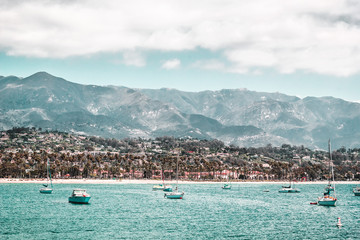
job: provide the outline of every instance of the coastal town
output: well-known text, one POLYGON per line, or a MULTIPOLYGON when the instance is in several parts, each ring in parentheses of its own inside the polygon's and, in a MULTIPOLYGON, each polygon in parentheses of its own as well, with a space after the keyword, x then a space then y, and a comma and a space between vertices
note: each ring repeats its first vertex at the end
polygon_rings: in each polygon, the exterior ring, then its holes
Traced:
MULTIPOLYGON (((42 131, 42 129, 20 127, 0 132, 0 178, 46 178, 46 163, 49 158, 51 175, 55 179, 163 179, 173 180, 175 176, 177 159, 179 163, 179 179, 183 180, 204 181, 222 181, 228 179, 235 181, 273 181, 279 180, 308 181, 325 180, 328 176, 328 152, 324 150, 312 150, 303 146, 292 146, 285 144, 279 147, 267 146, 256 148, 249 148, 227 145, 217 140, 204 140, 188 138, 159 137, 155 139, 132 139, 128 138, 120 140, 86 136, 55 131, 42 131)), ((360 149, 347 149, 343 147, 332 152, 333 165, 336 180, 351 181, 360 179, 360 149)))

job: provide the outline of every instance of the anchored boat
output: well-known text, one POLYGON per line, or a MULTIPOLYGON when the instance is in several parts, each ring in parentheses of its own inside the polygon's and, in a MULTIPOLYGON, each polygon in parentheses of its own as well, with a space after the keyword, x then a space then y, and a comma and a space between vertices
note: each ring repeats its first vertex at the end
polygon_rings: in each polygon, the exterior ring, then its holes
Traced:
POLYGON ((331 163, 332 161, 331 147, 330 138, 328 142, 329 152, 329 180, 328 184, 325 188, 325 190, 323 196, 318 198, 317 204, 323 206, 336 206, 337 198, 336 199, 335 182, 333 186, 331 182, 332 179, 334 183, 334 176, 333 167, 331 163), (331 196, 331 194, 333 191, 334 196, 331 196))
POLYGON ((172 192, 172 186, 170 185, 166 185, 164 181, 163 172, 161 167, 161 179, 163 183, 162 184, 158 184, 154 185, 153 186, 152 190, 154 191, 161 190, 167 192, 172 192))
POLYGON ((293 184, 290 178, 290 181, 289 186, 282 186, 282 189, 279 190, 279 193, 300 193, 300 190, 294 187, 294 182, 293 184))
POLYGON ((231 187, 230 180, 229 181, 230 177, 228 174, 227 179, 227 183, 225 183, 222 187, 222 189, 228 190, 232 188, 231 187))
POLYGON ((231 185, 226 183, 226 185, 225 183, 222 187, 222 189, 231 189, 231 185))
POLYGON ((41 192, 39 193, 47 194, 51 194, 53 190, 53 186, 52 184, 50 168, 49 163, 49 158, 47 158, 47 183, 42 185, 45 186, 39 190, 41 192), (50 188, 49 185, 49 181, 50 183, 50 188))
POLYGON ((353 189, 353 192, 355 196, 360 196, 360 188, 358 185, 357 187, 353 189))
POLYGON ((86 190, 82 189, 74 189, 72 194, 69 198, 69 202, 71 203, 86 204, 88 203, 91 197, 87 192, 86 194, 86 190))
POLYGON ((176 178, 176 187, 174 192, 165 193, 164 196, 165 197, 169 199, 182 199, 184 195, 184 192, 179 192, 178 189, 178 158, 180 157, 177 157, 177 161, 176 178))

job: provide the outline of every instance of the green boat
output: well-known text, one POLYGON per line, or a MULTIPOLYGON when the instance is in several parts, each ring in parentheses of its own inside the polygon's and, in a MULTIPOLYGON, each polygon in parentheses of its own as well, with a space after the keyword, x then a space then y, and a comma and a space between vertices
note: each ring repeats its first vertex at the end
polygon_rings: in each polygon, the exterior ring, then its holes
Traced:
POLYGON ((222 189, 231 189, 231 185, 229 184, 224 184, 222 187, 222 189))
POLYGON ((72 194, 69 198, 69 202, 71 203, 82 204, 88 204, 89 201, 91 197, 87 192, 86 194, 86 190, 82 189, 74 189, 72 194))

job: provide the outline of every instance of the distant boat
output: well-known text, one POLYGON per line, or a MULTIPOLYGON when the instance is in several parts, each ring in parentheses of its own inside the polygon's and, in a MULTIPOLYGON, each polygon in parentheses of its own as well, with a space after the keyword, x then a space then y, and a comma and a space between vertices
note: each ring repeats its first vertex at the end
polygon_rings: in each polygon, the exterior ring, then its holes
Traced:
POLYGON ((39 190, 41 192, 39 193, 47 194, 51 194, 53 190, 53 186, 52 184, 50 168, 49 163, 49 157, 47 160, 47 183, 42 185, 45 186, 39 190), (50 188, 49 185, 49 181, 50 183, 50 188))
POLYGON ((178 158, 180 157, 177 157, 177 161, 176 178, 176 187, 174 192, 165 193, 164 196, 165 197, 169 199, 182 199, 184 195, 184 192, 179 192, 178 189, 178 158))
POLYGON ((358 185, 357 187, 353 189, 353 192, 355 196, 360 196, 360 188, 358 185))
POLYGON ((164 183, 160 184, 153 185, 152 190, 154 191, 161 190, 167 192, 172 192, 172 186, 170 185, 166 185, 164 181, 163 172, 161 168, 161 179, 163 182, 164 183))
POLYGON ((230 180, 229 181, 230 177, 228 174, 227 179, 227 183, 225 183, 222 187, 222 189, 227 190, 231 189, 232 185, 231 187, 230 180))
POLYGON ((172 192, 172 187, 171 185, 157 184, 155 185, 153 185, 152 190, 155 191, 160 190, 168 192, 172 192))
POLYGON ((224 184, 222 187, 222 189, 231 189, 231 185, 229 184, 224 184))
POLYGON ((317 204, 323 206, 336 206, 337 199, 336 197, 335 184, 333 185, 331 184, 331 180, 335 181, 334 180, 334 176, 333 167, 331 164, 332 160, 331 147, 330 138, 328 142, 329 154, 329 180, 328 184, 325 188, 325 190, 323 196, 318 198, 317 204), (331 192, 335 193, 334 194, 334 196, 331 196, 331 192))
POLYGON ((86 194, 86 190, 82 189, 74 189, 71 196, 69 197, 69 201, 70 203, 87 204, 89 201, 91 197, 87 192, 86 194))
POLYGON ((300 193, 300 190, 294 187, 294 185, 291 180, 290 178, 290 181, 289 186, 282 186, 282 189, 279 190, 279 193, 300 193))

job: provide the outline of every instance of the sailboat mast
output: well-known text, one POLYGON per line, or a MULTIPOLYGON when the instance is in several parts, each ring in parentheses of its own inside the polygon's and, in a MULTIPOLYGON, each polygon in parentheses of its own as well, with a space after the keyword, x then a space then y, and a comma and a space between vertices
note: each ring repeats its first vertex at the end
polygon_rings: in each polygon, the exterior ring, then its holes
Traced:
POLYGON ((336 198, 335 184, 334 175, 333 167, 331 163, 332 163, 331 145, 330 138, 329 141, 329 175, 330 173, 329 180, 329 186, 332 179, 334 185, 333 187, 334 189, 334 197, 336 198))
POLYGON ((177 156, 177 162, 176 175, 176 189, 178 189, 178 162, 179 156, 177 156))
POLYGON ((49 162, 47 157, 47 164, 46 168, 48 169, 46 169, 47 175, 47 181, 49 181, 49 162))
POLYGON ((47 158, 47 170, 48 178, 50 178, 50 183, 52 189, 53 185, 52 187, 51 173, 50 168, 49 158, 47 158))
POLYGON ((328 142, 329 156, 329 185, 331 181, 331 163, 332 159, 331 148, 331 143, 329 138, 328 142))

